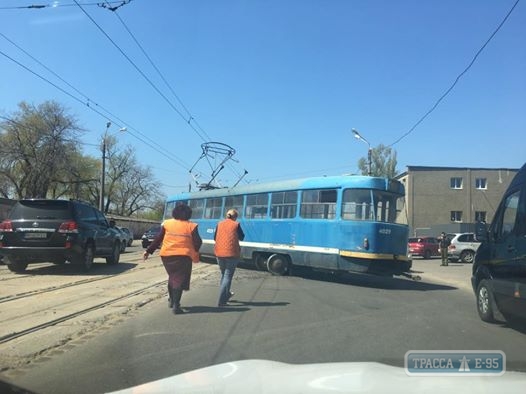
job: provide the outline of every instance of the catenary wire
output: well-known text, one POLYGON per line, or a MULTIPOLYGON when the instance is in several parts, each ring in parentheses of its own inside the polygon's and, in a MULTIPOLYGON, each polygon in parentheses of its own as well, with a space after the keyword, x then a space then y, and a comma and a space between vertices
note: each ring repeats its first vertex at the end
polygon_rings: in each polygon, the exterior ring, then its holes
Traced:
MULTIPOLYGON (((164 147, 160 145, 138 130, 101 105, 96 102, 89 97, 71 84, 63 78, 50 68, 44 64, 4 34, 0 32, 0 36, 10 43, 42 67, 52 74, 86 100, 87 100, 87 104, 83 103, 88 106, 94 105, 99 108, 103 111, 108 115, 116 119, 123 124, 129 129, 133 130, 144 138, 150 141, 153 145, 157 146, 156 151, 163 150, 167 153, 171 155, 172 153, 164 149, 164 147)), ((189 168, 188 164, 181 160, 176 157, 174 157, 175 160, 179 160, 182 164, 181 164, 185 169, 189 168)), ((132 135, 134 133, 129 133, 132 135)))
MULTIPOLYGON (((104 114, 100 111, 90 106, 89 103, 86 103, 80 99, 64 89, 43 76, 32 70, 28 67, 21 63, 4 52, 0 50, 0 55, 2 55, 24 69, 37 77, 47 83, 54 87, 74 100, 86 106, 91 110, 98 114, 105 119, 115 124, 120 127, 123 126, 117 120, 110 117, 104 114)), ((130 131, 129 130, 129 134, 133 136, 148 146, 183 168, 188 171, 189 167, 174 158, 173 154, 169 154, 156 148, 153 144, 130 131)))
MULTIPOLYGON (((64 4, 34 4, 22 6, 8 6, 0 7, 0 10, 21 9, 41 9, 48 8, 71 7, 75 7, 78 5, 74 3, 66 3, 64 4)), ((101 2, 93 2, 91 3, 82 3, 83 6, 99 6, 101 2)), ((113 4, 117 4, 122 3, 122 0, 120 1, 110 1, 106 3, 113 4)))
POLYGON ((196 133, 205 143, 207 140, 200 131, 195 128, 186 118, 184 115, 168 98, 136 64, 108 34, 78 2, 79 1, 74 0, 82 11, 92 22, 99 30, 114 46, 137 71, 148 83, 166 102, 196 133))
MULTIPOLYGON (((131 37, 132 39, 138 47, 164 83, 179 103, 186 113, 188 117, 186 120, 189 125, 193 128, 191 123, 195 124, 196 126, 208 139, 210 141, 211 139, 207 132, 203 129, 195 118, 167 80, 163 74, 138 40, 131 30, 120 16, 117 10, 112 10, 117 18, 131 37)), ((228 164, 227 164, 229 168, 238 178, 242 176, 229 162, 228 164)))
POLYGON ((188 109, 181 99, 177 94, 171 85, 149 55, 128 26, 127 25, 124 20, 120 17, 119 13, 115 11, 114 13, 117 18, 120 22, 151 65, 164 83, 170 91, 187 114, 187 119, 185 119, 187 123, 193 122, 206 137, 210 142, 211 138, 206 132, 199 124, 195 118, 188 109))
POLYGON ((449 88, 439 98, 429 110, 404 134, 388 146, 386 147, 390 147, 396 144, 413 132, 438 106, 441 102, 453 89, 459 81, 468 71, 485 48, 504 24, 520 1, 521 0, 516 0, 516 1, 511 8, 504 18, 486 41, 476 53, 466 68, 457 76, 455 80, 449 88))

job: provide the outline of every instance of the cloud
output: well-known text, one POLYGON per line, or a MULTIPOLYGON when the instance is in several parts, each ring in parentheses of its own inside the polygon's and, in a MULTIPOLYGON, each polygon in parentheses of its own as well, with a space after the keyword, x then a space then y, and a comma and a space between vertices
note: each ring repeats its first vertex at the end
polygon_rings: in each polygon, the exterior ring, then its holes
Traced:
POLYGON ((77 13, 66 15, 56 16, 44 17, 40 17, 31 21, 30 24, 35 25, 44 25, 61 23, 76 22, 84 18, 83 13, 77 13))

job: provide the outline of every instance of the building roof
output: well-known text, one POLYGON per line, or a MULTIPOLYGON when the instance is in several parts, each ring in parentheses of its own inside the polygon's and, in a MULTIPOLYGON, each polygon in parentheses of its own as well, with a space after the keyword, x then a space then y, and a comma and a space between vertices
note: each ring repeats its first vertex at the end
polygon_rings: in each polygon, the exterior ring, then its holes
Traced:
POLYGON ((520 170, 517 168, 503 168, 471 167, 464 167, 442 166, 417 166, 407 165, 407 171, 401 173, 394 178, 399 179, 405 176, 410 172, 423 171, 460 171, 458 170, 465 171, 469 170, 472 171, 506 171, 517 172, 520 170))

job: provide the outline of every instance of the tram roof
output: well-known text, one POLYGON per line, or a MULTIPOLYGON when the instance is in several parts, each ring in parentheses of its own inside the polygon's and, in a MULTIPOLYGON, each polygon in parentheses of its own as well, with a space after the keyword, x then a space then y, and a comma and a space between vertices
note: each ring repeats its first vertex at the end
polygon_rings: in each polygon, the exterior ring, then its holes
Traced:
POLYGON ((222 188, 189 192, 185 192, 169 196, 168 200, 173 200, 199 197, 203 198, 208 197, 219 197, 231 195, 253 194, 276 191, 285 191, 324 188, 338 188, 342 187, 357 188, 372 188, 382 190, 390 190, 395 192, 404 193, 403 185, 397 181, 385 178, 356 175, 342 175, 340 176, 332 176, 314 177, 270 182, 253 184, 241 185, 229 188, 222 188))

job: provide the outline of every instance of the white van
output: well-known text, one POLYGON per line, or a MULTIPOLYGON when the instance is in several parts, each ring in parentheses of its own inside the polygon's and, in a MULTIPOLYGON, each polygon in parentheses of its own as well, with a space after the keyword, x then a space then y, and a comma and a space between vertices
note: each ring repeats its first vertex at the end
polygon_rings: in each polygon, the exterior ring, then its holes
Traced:
POLYGON ((508 322, 520 320, 526 320, 526 163, 514 178, 503 196, 489 229, 485 225, 481 225, 477 231, 477 238, 482 241, 476 253, 471 278, 473 288, 475 292, 478 312, 481 319, 488 322, 494 322, 494 312, 500 312, 508 322))

